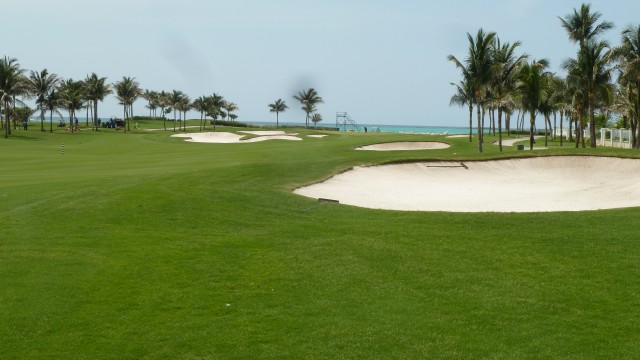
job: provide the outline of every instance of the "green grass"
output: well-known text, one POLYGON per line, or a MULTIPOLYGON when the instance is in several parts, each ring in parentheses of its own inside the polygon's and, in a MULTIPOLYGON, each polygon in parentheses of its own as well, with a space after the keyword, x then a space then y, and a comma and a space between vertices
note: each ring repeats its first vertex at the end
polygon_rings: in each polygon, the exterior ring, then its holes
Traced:
POLYGON ((290 193, 295 187, 315 182, 356 165, 432 159, 484 159, 501 157, 582 154, 636 157, 635 151, 601 148, 594 150, 552 145, 549 151, 523 152, 486 144, 482 155, 466 139, 447 139, 453 146, 446 150, 386 152, 352 151, 356 146, 381 142, 443 138, 417 135, 332 133, 330 137, 297 142, 275 141, 245 144, 196 144, 169 137, 170 132, 119 132, 41 133, 34 127, 0 140, 0 350, 3 358, 125 359, 208 359, 287 358, 332 359, 348 358, 633 359, 640 353, 640 247, 637 234, 639 209, 531 214, 470 214, 380 211, 333 204, 318 206, 316 201, 290 193))

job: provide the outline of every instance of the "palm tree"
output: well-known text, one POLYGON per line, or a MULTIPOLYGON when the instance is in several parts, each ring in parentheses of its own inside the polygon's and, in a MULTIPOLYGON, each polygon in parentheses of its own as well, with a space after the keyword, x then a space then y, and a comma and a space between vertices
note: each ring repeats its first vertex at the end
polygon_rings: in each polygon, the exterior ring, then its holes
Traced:
POLYGON ((505 98, 511 94, 515 89, 514 70, 529 56, 525 54, 516 57, 515 51, 517 47, 521 45, 520 41, 512 44, 506 43, 501 45, 498 37, 496 35, 494 46, 493 57, 491 61, 491 69, 492 75, 490 85, 491 91, 495 99, 496 105, 498 112, 499 150, 502 151, 502 115, 505 108, 505 98))
POLYGON ((235 111, 239 109, 238 107, 235 103, 231 102, 225 102, 224 106, 222 107, 226 110, 227 116, 227 117, 231 117, 233 111, 235 111))
MULTIPOLYGON (((622 73, 620 79, 625 81, 627 98, 631 100, 634 98, 633 94, 635 93, 635 101, 632 107, 636 107, 632 113, 640 114, 640 87, 640 25, 635 26, 630 26, 624 29, 622 33, 622 43, 619 47, 615 48, 613 53, 620 64, 620 69, 622 73)), ((640 137, 636 133, 636 129, 640 129, 636 118, 632 118, 631 124, 633 132, 634 146, 636 148, 640 147, 640 142, 636 141, 640 137)))
POLYGON ((204 119, 205 119, 205 113, 207 109, 208 106, 207 101, 207 97, 205 96, 201 96, 197 98, 196 98, 191 105, 193 109, 199 112, 201 117, 200 122, 199 130, 202 131, 204 119))
POLYGON ((543 78, 545 73, 545 69, 550 65, 546 59, 534 60, 521 65, 516 76, 516 88, 521 98, 523 108, 530 114, 530 149, 533 150, 534 138, 533 128, 534 129, 536 113, 538 112, 542 95, 543 78))
POLYGON ((44 69, 39 72, 31 71, 30 73, 28 85, 29 91, 36 99, 36 103, 37 107, 40 111, 41 127, 41 131, 44 132, 44 123, 45 113, 47 109, 46 106, 46 97, 54 90, 60 79, 56 74, 50 74, 47 69, 44 69))
POLYGON ((64 102, 61 97, 60 91, 56 86, 45 98, 45 102, 44 104, 46 109, 50 114, 50 132, 53 132, 53 117, 54 111, 58 116, 62 117, 62 115, 59 110, 59 109, 63 108, 64 102))
POLYGON ((174 127, 173 131, 175 132, 176 130, 176 126, 177 122, 176 113, 180 110, 178 110, 184 94, 182 91, 174 90, 169 95, 169 104, 172 109, 173 107, 174 119, 174 127))
POLYGON ((106 96, 112 93, 112 90, 110 89, 110 85, 106 83, 106 77, 98 77, 94 72, 89 76, 87 76, 84 82, 85 86, 85 97, 91 102, 93 115, 93 129, 97 131, 98 129, 98 102, 103 101, 106 96))
POLYGON ((555 111, 559 112, 560 116, 560 146, 563 146, 564 134, 563 124, 565 115, 570 112, 570 102, 568 99, 568 90, 566 80, 556 75, 553 75, 552 79, 553 87, 553 91, 552 104, 555 111))
POLYGON ((63 103, 63 107, 68 111, 70 122, 70 129, 72 133, 77 129, 75 121, 76 117, 76 111, 82 109, 85 100, 84 95, 84 83, 81 81, 75 81, 72 79, 67 79, 61 83, 60 90, 60 96, 63 103))
POLYGON ((160 107, 163 119, 163 127, 166 132, 166 108, 170 106, 170 94, 164 91, 162 91, 158 94, 157 101, 158 107, 160 107))
POLYGON ((312 114, 311 118, 310 118, 313 123, 314 123, 314 127, 316 127, 318 122, 322 121, 322 117, 321 114, 317 113, 313 113, 315 114, 312 114))
POLYGON ((595 118, 595 111, 596 103, 612 96, 610 83, 612 70, 610 66, 612 56, 607 43, 603 41, 599 42, 588 40, 579 52, 577 59, 568 59, 564 64, 565 69, 569 70, 568 81, 573 83, 576 87, 580 88, 585 96, 588 109, 590 132, 590 147, 595 148, 597 143, 596 139, 595 118))
POLYGON ((492 32, 486 33, 481 29, 479 29, 474 39, 471 34, 467 33, 469 43, 468 56, 463 63, 453 56, 449 55, 449 60, 453 62, 463 73, 463 78, 469 81, 474 94, 474 100, 477 110, 478 135, 479 151, 482 152, 482 133, 483 129, 482 116, 484 112, 485 98, 488 85, 491 79, 492 55, 492 47, 496 33, 492 32))
POLYGON ((276 113, 276 120, 277 118, 276 124, 277 129, 279 126, 279 113, 281 112, 285 112, 288 107, 283 99, 278 99, 273 103, 268 105, 270 109, 270 112, 275 113, 276 113))
POLYGON ((5 56, 3 59, 0 59, 0 114, 4 108, 5 118, 5 138, 7 138, 11 135, 10 124, 11 112, 12 114, 11 104, 17 95, 20 95, 24 89, 24 82, 25 82, 23 74, 25 70, 21 69, 17 59, 5 56))
POLYGON ((188 95, 184 94, 183 94, 178 104, 178 109, 182 112, 183 122, 182 120, 182 125, 183 131, 187 132, 186 131, 186 114, 191 108, 191 101, 188 95))
POLYGON ((216 93, 214 93, 209 97, 207 102, 208 106, 207 111, 208 115, 212 117, 213 121, 214 129, 215 132, 215 129, 217 118, 220 113, 226 102, 223 96, 216 93))
POLYGON ((124 77, 121 81, 115 83, 114 87, 116 91, 116 97, 119 101, 119 104, 123 105, 125 122, 127 122, 126 131, 130 131, 130 119, 133 115, 133 103, 135 102, 142 92, 137 81, 135 81, 135 78, 128 77, 124 77))
POLYGON ((317 91, 313 88, 309 88, 309 89, 298 92, 298 94, 293 96, 293 98, 299 101, 302 105, 302 109, 306 114, 306 119, 305 126, 308 127, 309 120, 309 116, 311 112, 315 111, 315 105, 319 103, 323 103, 324 102, 323 98, 318 95, 317 91))
POLYGON ((562 26, 567 32, 571 41, 578 43, 580 48, 583 48, 587 41, 593 39, 605 31, 610 29, 614 26, 612 22, 604 21, 596 25, 601 16, 602 15, 598 12, 591 13, 591 4, 582 4, 580 10, 573 8, 573 14, 566 15, 564 19, 559 17, 562 26))
POLYGON ((452 83, 450 84, 456 87, 456 93, 451 97, 450 102, 450 106, 454 105, 463 106, 468 106, 469 112, 469 140, 471 143, 473 138, 472 129, 472 122, 474 102, 474 93, 472 83, 465 79, 459 82, 458 84, 452 83))

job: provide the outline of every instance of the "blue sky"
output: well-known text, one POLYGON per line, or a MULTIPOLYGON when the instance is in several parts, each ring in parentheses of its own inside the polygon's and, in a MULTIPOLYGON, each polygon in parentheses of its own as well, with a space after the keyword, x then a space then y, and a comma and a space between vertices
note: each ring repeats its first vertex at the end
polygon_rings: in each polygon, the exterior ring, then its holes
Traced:
MULTIPOLYGON (((317 107, 327 126, 335 121, 335 111, 346 111, 360 123, 388 124, 465 126, 468 122, 466 110, 448 106, 453 90, 450 83, 459 80, 459 72, 445 59, 449 53, 463 59, 467 48, 466 32, 475 34, 479 28, 497 32, 502 41, 522 41, 521 51, 533 57, 550 59, 552 71, 559 72, 561 60, 575 55, 576 46, 568 41, 558 19, 581 5, 582 1, 520 0, 455 1, 373 0, 338 1, 276 0, 270 1, 248 0, 223 1, 187 0, 177 1, 155 0, 19 0, 3 5, 2 25, 5 30, 0 54, 17 58, 23 68, 38 71, 45 68, 65 78, 80 80, 94 72, 114 83, 124 76, 134 76, 144 90, 181 90, 192 98, 216 92, 239 105, 239 121, 274 121, 266 105, 281 97, 292 108, 280 116, 281 121, 304 122, 304 114, 292 98, 296 92, 313 86, 326 101, 317 107)), ((613 44, 618 44, 622 28, 640 23, 640 2, 629 0, 591 1, 592 8, 617 26, 604 36, 613 44)), ((123 110, 111 96, 99 108, 100 117, 120 115, 123 110)), ((141 99, 133 105, 136 114, 145 114, 145 101, 141 99)))

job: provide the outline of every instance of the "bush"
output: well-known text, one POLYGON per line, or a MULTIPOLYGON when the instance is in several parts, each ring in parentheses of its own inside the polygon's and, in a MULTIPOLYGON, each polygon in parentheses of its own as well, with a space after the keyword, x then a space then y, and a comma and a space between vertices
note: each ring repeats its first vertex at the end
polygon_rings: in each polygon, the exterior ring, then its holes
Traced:
POLYGON ((213 125, 215 121, 215 125, 225 126, 234 127, 249 127, 249 125, 245 124, 246 123, 232 121, 218 120, 210 120, 210 124, 213 125))

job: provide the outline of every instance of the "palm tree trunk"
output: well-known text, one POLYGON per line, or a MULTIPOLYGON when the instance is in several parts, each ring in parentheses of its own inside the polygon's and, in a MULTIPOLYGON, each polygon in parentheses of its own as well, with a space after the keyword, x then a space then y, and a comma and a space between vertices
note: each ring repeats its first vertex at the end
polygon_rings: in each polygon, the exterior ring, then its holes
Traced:
POLYGON ((280 127, 279 126, 279 112, 276 111, 276 115, 277 119, 276 128, 280 127))
MULTIPOLYGON (((636 111, 635 118, 636 128, 640 128, 640 126, 638 126, 638 120, 640 120, 640 77, 636 82, 636 88, 637 86, 636 95, 637 100, 636 103, 636 111)), ((638 140, 639 136, 637 134, 635 137, 635 144, 634 148, 640 148, 640 143, 638 140)))
POLYGON ((562 148, 563 144, 563 140, 564 136, 563 131, 563 124, 564 110, 561 110, 560 113, 560 145, 562 148))
POLYGON ((482 114, 481 127, 480 138, 480 142, 484 142, 485 122, 486 109, 484 105, 482 107, 482 114))
POLYGON ((10 125, 10 118, 9 105, 8 101, 5 101, 5 105, 4 108, 6 113, 4 125, 5 127, 5 138, 8 138, 10 134, 11 136, 10 125))
POLYGON ((502 106, 499 105, 498 110, 498 124, 499 144, 499 151, 501 152, 503 151, 502 142, 502 106))
POLYGON ((548 115, 546 114, 544 115, 545 121, 545 147, 548 147, 548 122, 550 121, 548 115))
POLYGON ((597 144, 596 138, 595 119, 595 106, 593 96, 589 96, 589 115, 590 137, 590 147, 592 148, 596 148, 597 144))
POLYGON ((568 113, 569 121, 569 129, 568 133, 569 137, 568 140, 570 143, 573 142, 573 132, 574 116, 573 111, 570 111, 569 115, 568 113))
POLYGON ((482 124, 481 111, 481 107, 478 103, 476 106, 477 110, 477 124, 478 140, 479 152, 481 153, 483 152, 482 143, 482 124))
POLYGON ((530 150, 533 150, 534 140, 534 133, 535 117, 535 113, 534 111, 530 111, 530 150))
POLYGON ((469 142, 472 142, 473 137, 472 130, 472 121, 473 109, 473 105, 471 102, 469 105, 469 142))
POLYGON ((41 120, 41 132, 45 132, 44 125, 45 112, 44 108, 41 108, 41 112, 40 116, 41 120))
POLYGON ((53 111, 50 111, 50 131, 52 134, 53 130, 52 119, 53 111))
POLYGON ((95 130, 97 131, 99 126, 98 123, 98 106, 97 101, 98 100, 94 101, 94 111, 93 113, 95 130))

